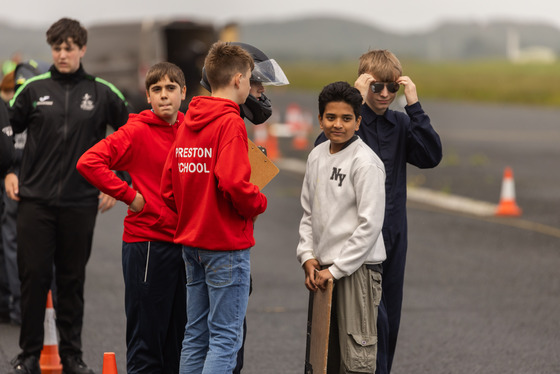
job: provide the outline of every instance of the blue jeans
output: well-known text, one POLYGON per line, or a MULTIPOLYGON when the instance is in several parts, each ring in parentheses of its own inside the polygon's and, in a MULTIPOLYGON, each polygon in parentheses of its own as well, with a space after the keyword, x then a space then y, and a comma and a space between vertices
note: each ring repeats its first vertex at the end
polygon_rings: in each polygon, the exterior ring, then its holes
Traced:
POLYGON ((183 247, 183 255, 186 271, 187 297, 187 322, 181 355, 180 374, 230 374, 236 365, 237 352, 242 345, 243 335, 243 321, 247 310, 250 282, 250 250, 220 251, 212 251, 189 247, 183 247))

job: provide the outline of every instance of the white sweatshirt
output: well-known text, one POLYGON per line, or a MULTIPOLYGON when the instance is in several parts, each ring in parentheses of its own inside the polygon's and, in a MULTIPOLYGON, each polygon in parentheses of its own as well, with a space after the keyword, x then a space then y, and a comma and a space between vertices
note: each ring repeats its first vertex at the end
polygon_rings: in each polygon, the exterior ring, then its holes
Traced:
POLYGON ((313 149, 308 158, 301 196, 301 203, 304 211, 299 230, 300 238, 296 256, 302 266, 309 259, 317 259, 321 265, 330 265, 329 270, 335 279, 350 275, 364 264, 378 264, 385 260, 386 256, 384 243, 381 231, 383 223, 385 206, 385 172, 383 163, 379 158, 359 137, 344 149, 334 154, 329 153, 330 141, 326 141, 313 149))

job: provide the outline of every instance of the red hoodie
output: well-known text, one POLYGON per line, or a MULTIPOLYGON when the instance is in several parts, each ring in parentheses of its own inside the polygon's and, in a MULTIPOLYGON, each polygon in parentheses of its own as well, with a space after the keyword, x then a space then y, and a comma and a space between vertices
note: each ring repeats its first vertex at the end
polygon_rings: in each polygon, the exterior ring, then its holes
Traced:
POLYGON ((136 191, 140 192, 144 197, 146 204, 141 212, 136 213, 129 210, 124 222, 123 241, 128 242, 153 241, 162 241, 173 242, 177 221, 177 215, 163 202, 160 192, 160 183, 162 170, 168 153, 174 141, 177 130, 184 117, 183 113, 178 113, 177 123, 170 125, 158 117, 150 110, 145 110, 138 114, 130 114, 128 122, 117 131, 99 142, 83 154, 77 163, 77 169, 84 178, 103 192, 130 205, 136 196, 136 191), (117 177, 111 170, 121 170, 126 171, 132 176, 132 189, 128 184, 117 177))
POLYGON ((194 98, 191 102, 183 123, 178 131, 176 141, 169 154, 164 169, 161 182, 161 193, 166 203, 173 209, 177 209, 179 218, 175 239, 176 243, 208 250, 237 250, 251 248, 255 243, 253 232, 253 218, 264 212, 267 206, 267 199, 250 180, 251 168, 248 157, 247 134, 244 121, 240 118, 240 107, 231 100, 215 97, 199 96, 194 98))

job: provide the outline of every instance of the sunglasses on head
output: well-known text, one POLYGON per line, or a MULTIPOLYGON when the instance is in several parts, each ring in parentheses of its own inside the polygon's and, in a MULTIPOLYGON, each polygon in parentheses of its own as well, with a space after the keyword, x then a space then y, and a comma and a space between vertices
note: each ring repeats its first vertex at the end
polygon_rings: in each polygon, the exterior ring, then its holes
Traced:
POLYGON ((381 82, 376 82, 371 85, 371 89, 374 93, 378 93, 382 91, 387 86, 387 90, 391 93, 395 93, 399 90, 400 86, 397 82, 389 82, 385 83, 381 82))

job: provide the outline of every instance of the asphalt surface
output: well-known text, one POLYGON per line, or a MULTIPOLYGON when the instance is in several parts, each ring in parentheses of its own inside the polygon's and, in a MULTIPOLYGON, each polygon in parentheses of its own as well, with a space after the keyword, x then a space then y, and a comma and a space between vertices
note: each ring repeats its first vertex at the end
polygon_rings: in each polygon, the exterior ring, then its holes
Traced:
MULTIPOLYGON (((498 204, 504 166, 511 166, 514 172, 517 202, 524 211, 521 218, 476 217, 465 213, 434 208, 431 204, 409 202, 409 247, 401 330, 393 370, 393 374, 418 373, 444 374, 453 373, 560 373, 560 217, 558 212, 560 175, 556 164, 560 156, 560 110, 433 102, 424 102, 424 106, 443 139, 445 157, 441 165, 433 170, 409 169, 409 184, 498 204)), ((269 209, 256 222, 256 245, 252 252, 252 273, 254 284, 247 316, 249 330, 247 338, 244 374, 283 373, 302 373, 304 363, 307 308, 307 294, 303 282, 303 273, 295 258, 301 209, 299 203, 302 174, 283 170, 264 190, 269 199, 269 209)), ((122 204, 107 213, 99 215, 86 286, 86 312, 83 339, 85 361, 100 374, 104 352, 116 352, 119 371, 125 373, 124 303, 120 245, 125 208, 122 204)), ((0 374, 9 371, 9 360, 18 353, 18 327, 0 324, 0 374)), ((314 111, 315 97, 291 93, 272 97, 280 113, 292 101, 303 103, 314 111)), ((303 157, 301 152, 292 152, 287 141, 281 141, 281 150, 286 157, 303 157)))

